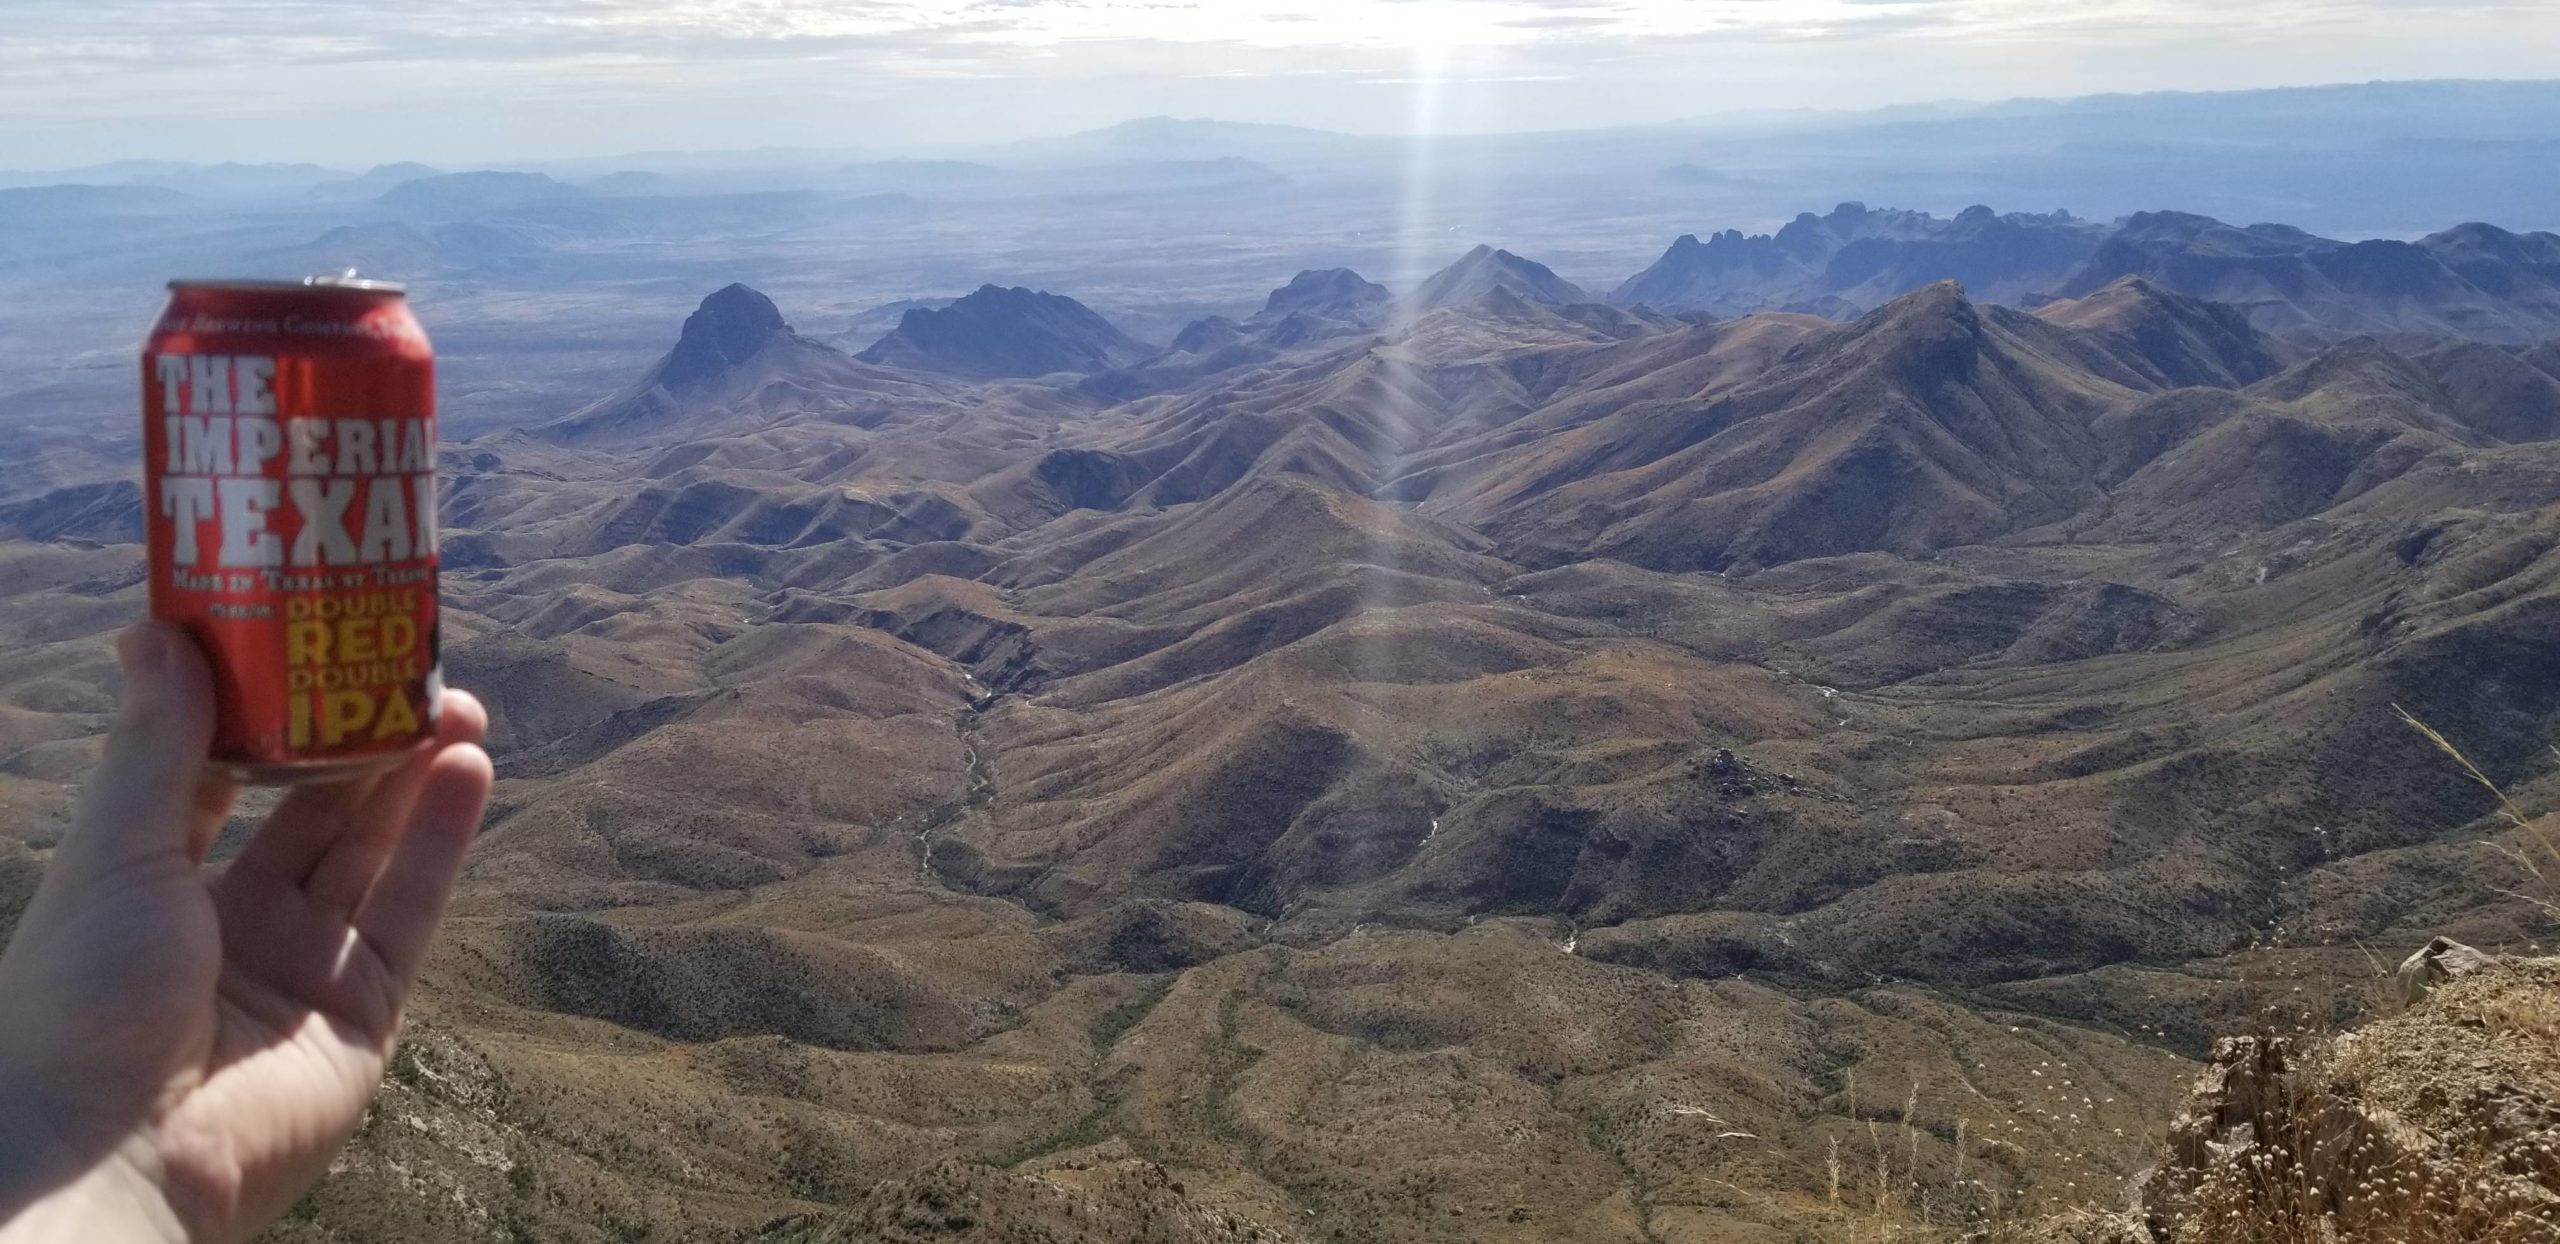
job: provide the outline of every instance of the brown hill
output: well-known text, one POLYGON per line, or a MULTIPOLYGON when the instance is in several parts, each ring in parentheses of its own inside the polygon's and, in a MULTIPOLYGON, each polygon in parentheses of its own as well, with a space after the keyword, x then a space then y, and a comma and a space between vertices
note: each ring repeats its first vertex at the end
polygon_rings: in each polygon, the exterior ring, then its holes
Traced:
POLYGON ((2273 374, 2281 366, 2275 347, 2230 306, 2164 292, 2137 277, 2125 277, 2081 299, 2053 302, 2037 310, 2040 318, 2092 334, 2108 344, 2110 353, 2159 387, 2239 388, 2273 374))
POLYGON ((1905 297, 1816 342, 1750 385, 1712 401, 1656 417, 1640 442, 1617 441, 1599 424, 1519 452, 1511 486, 1451 507, 1450 513, 1477 522, 1534 562, 1551 564, 1595 553, 1658 568, 1720 569, 1872 548, 1909 552, 1975 541, 2065 517, 2093 499, 2091 420, 2128 396, 2141 378, 2105 361, 2089 343, 2022 313, 1975 306, 1950 284, 1905 297))
MULTIPOLYGON (((417 1006, 421 1025, 361 1137, 280 1240, 1012 1238, 1617 1241, 1924 1238, 2105 1197, 2145 1161, 2208 1037, 2270 993, 2327 1000, 2361 989, 2365 946, 2542 938, 2482 789, 2391 716, 2398 704, 2443 727, 2530 807, 2560 792, 2548 741, 2560 717, 2560 450, 2541 356, 2477 344, 2343 341, 2297 358, 2215 307, 2131 281, 2028 315, 1929 287, 1846 326, 1776 313, 1711 324, 1541 302, 1513 288, 1219 371, 966 385, 805 350, 753 300, 725 293, 643 388, 659 414, 452 448, 445 655, 496 712, 499 799, 417 1006)), ((105 634, 140 609, 139 551, 112 534, 23 526, 0 551, 0 926, 59 831, 112 699, 105 634)), ((36 446, 0 503, 76 515, 112 453, 68 434, 36 446)))

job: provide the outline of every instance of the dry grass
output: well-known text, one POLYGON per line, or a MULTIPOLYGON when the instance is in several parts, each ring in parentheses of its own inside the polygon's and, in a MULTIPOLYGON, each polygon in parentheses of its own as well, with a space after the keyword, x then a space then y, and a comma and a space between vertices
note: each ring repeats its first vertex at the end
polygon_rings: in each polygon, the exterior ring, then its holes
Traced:
POLYGON ((2171 1238, 2183 1244, 2496 1244, 2557 1239, 2551 1190, 2529 1176, 2516 1174, 2514 1156, 2493 1145, 2433 1145, 2376 1115, 2336 1083, 2322 1049, 2285 1071, 2244 1135, 2216 1147, 2171 1238))
MULTIPOLYGON (((2150 1236, 2180 1244, 2495 1244, 2560 1239, 2560 1166, 2544 1102, 2506 1078, 2493 1093, 2465 1085, 2446 1064, 2482 1066, 2443 1037, 2449 1031, 2525 1054, 2510 1076, 2547 1067, 2560 1026, 2560 996, 2538 975, 2502 986, 2466 985, 2455 1015, 2444 1006, 2376 1023, 2357 1036, 2263 1036, 2226 1043, 2206 1092, 2171 1145, 2170 1161, 2154 1181, 2150 1236)), ((2395 714, 2489 793, 2520 844, 2491 844, 2525 871, 2537 892, 2515 895, 2560 916, 2560 843, 2444 734, 2395 704, 2395 714)))
POLYGON ((2528 817, 2505 790, 2444 735, 2395 703, 2393 709, 2398 718, 2461 768, 2465 774, 2489 792, 2497 802, 2499 818, 2514 828, 2524 845, 2489 844, 2519 866, 2533 879, 2536 893, 2506 892, 2530 902, 2556 918, 2560 918, 2560 839, 2528 817))

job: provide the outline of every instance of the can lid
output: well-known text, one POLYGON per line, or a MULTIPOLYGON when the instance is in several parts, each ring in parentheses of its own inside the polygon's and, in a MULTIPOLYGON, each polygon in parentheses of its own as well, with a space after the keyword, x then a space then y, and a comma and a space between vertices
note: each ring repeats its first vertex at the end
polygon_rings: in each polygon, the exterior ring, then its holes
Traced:
POLYGON ((169 280, 166 287, 172 291, 199 290, 247 292, 267 292, 319 290, 405 295, 405 286, 398 282, 360 278, 355 269, 349 268, 339 272, 316 274, 296 280, 261 279, 210 279, 186 278, 169 280))

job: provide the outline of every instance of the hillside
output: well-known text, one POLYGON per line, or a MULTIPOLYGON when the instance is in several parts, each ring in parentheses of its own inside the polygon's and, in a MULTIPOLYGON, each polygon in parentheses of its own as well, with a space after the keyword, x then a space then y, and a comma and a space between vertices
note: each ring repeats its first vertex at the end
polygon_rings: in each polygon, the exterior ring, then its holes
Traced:
MULTIPOLYGON (((2289 335, 2146 271, 2025 309, 1934 280, 1842 322, 1777 310, 1718 320, 1595 303, 1544 265, 1486 247, 1409 292, 1320 268, 1205 317, 1158 353, 1070 299, 993 285, 944 308, 922 304, 858 357, 795 330, 828 312, 732 283, 652 331, 657 355, 545 424, 446 447, 446 662, 491 703, 500 787, 389 1089, 344 1162, 272 1237, 283 1242, 518 1239, 1769 1242, 1963 1230, 2104 1204, 2148 1165, 2215 1039, 2279 994, 2345 1007, 2384 955, 2445 935, 2492 948, 2547 937, 2486 792, 2393 717, 2396 704, 2442 728, 2529 807, 2559 795, 2560 375, 2543 349, 2411 333, 2289 335)), ((111 701, 106 634, 141 607, 135 496, 112 445, 60 441, 0 487, 1 927, 58 833, 111 701)))
POLYGON ((1154 352, 1071 298, 1020 288, 1003 289, 990 284, 944 307, 910 309, 897 328, 857 356, 863 361, 980 379, 1039 376, 1064 371, 1091 372, 1138 361, 1154 352))
POLYGON ((2178 292, 2232 304, 2264 331, 2340 335, 2405 333, 2526 344, 2560 336, 2560 237, 2547 233, 2516 234, 2481 223, 2464 224, 2413 242, 2382 239, 2343 243, 2279 224, 2235 227, 2210 218, 2175 212, 2144 212, 2128 217, 2077 270, 2055 287, 2063 296, 2079 296, 2125 276, 2139 276, 2178 292))
POLYGON ((2388 1009, 2352 1032, 2257 1034, 2222 1041, 2165 1136, 2159 1166, 2136 1184, 2130 1212, 2080 1211, 2034 1223, 2008 1238, 2052 1244, 2220 1244, 2313 1238, 2375 1244, 2528 1240, 2560 1228, 2550 1157, 2560 1084, 2552 1039, 2560 1034, 2560 965, 2549 959, 2503 959, 2439 939, 2403 965, 2388 1009), (2411 974, 2419 963, 2450 965, 2459 975, 2428 980, 2411 974))

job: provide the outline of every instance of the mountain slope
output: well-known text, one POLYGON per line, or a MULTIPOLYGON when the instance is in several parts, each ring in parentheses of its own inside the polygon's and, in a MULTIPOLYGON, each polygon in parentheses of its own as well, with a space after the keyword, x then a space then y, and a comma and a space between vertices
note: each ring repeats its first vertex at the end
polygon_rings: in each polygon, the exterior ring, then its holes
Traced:
POLYGON ((741 420, 760 421, 801 406, 841 404, 860 394, 909 390, 913 387, 793 332, 769 297, 740 283, 709 294, 684 323, 676 344, 642 377, 624 390, 537 430, 540 438, 564 444, 647 441, 671 436, 703 437, 741 420))
POLYGON ((1712 401, 1655 417, 1643 441, 1618 441, 1597 425, 1524 450, 1508 474, 1515 484, 1483 493, 1451 510, 1509 541, 1521 556, 1544 563, 1595 553, 1663 569, 1722 569, 1875 547, 1909 552, 1978 540, 2066 516, 2094 498, 2092 421, 2100 410, 2129 396, 2140 379, 2123 369, 2093 373, 2080 366, 2095 352, 2065 331, 2016 312, 1973 305, 1950 283, 1905 297, 1813 343, 1757 383, 1712 401))
MULTIPOLYGON (((2216 1031, 2297 995, 2317 1014, 2366 987, 2366 962, 2442 932, 2484 945, 2548 938, 2488 792, 2392 716, 2397 704, 2442 727, 2528 809, 2559 799, 2560 389, 2547 352, 2397 336, 2303 345, 2144 278, 2024 312, 1928 285, 1846 325, 1778 311, 1710 322, 1540 299, 1495 280, 1472 299, 1200 371, 1161 361, 991 385, 854 360, 804 340, 752 289, 715 292, 646 376, 558 427, 451 446, 445 495, 447 669, 490 700, 501 785, 373 1122, 277 1237, 292 1244, 485 1239, 1278 1239, 1544 1244, 1875 1238, 2104 1198, 2153 1158, 2144 1142, 2216 1031)), ((83 427, 0 481, 1 928, 58 836, 111 709, 111 632, 143 606, 139 514, 121 443, 83 427)), ((1317 273, 1267 326, 1376 315, 1374 286, 1317 273)))
POLYGON ((1101 317, 1071 298, 1017 287, 1008 289, 987 285, 942 309, 920 308, 908 311, 897 328, 857 356, 864 362, 980 379, 1031 377, 1060 372, 1092 372, 1140 361, 1156 351, 1126 336, 1101 317))
POLYGON ((1471 308, 1499 295, 1508 295, 1532 304, 1559 307, 1596 301, 1585 290, 1561 278, 1544 265, 1487 245, 1480 245, 1454 263, 1431 276, 1405 297, 1406 313, 1415 316, 1437 310, 1471 308))
POLYGON ((2057 290, 2065 297, 2083 297, 2124 276, 2137 276, 2175 292, 2232 304, 2264 331, 2339 336, 2367 333, 2427 334, 2520 344, 2560 336, 2560 237, 2546 234, 2515 235, 2483 225, 2466 225, 2415 243, 2389 240, 2339 242, 2280 225, 2231 226, 2207 217, 2175 212, 2144 212, 2127 218, 2057 290))
POLYGON ((2111 354, 2141 372, 2148 381, 2165 388, 2200 386, 2232 389, 2263 379, 2280 369, 2277 347, 2252 328, 2244 316, 2226 305, 2168 293, 2134 277, 2126 277, 2080 299, 2051 302, 2036 311, 2040 318, 2093 335, 2107 344, 2111 354))

